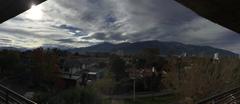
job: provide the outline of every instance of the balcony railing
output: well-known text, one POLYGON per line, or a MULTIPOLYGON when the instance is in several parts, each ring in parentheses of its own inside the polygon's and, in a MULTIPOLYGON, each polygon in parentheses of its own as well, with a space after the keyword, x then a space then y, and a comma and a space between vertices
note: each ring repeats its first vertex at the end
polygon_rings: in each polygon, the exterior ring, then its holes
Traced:
POLYGON ((220 93, 210 97, 204 99, 196 103, 199 104, 239 104, 240 102, 240 87, 236 87, 236 88, 220 93))
POLYGON ((15 92, 0 84, 0 104, 38 104, 30 100, 19 94, 18 94, 15 92))

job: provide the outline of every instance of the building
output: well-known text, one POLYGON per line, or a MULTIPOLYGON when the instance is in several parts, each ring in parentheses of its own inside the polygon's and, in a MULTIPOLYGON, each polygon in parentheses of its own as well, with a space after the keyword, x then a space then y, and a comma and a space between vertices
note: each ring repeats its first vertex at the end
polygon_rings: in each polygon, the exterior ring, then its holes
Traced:
POLYGON ((60 68, 60 73, 59 73, 61 78, 63 79, 65 83, 65 87, 77 86, 81 85, 85 85, 86 80, 87 76, 85 75, 87 66, 87 63, 77 59, 61 59, 60 68))
POLYGON ((87 68, 88 63, 80 61, 81 60, 73 59, 66 59, 68 60, 63 60, 61 64, 60 63, 61 68, 61 72, 74 74, 83 70, 87 68))
POLYGON ((90 84, 102 78, 103 78, 104 74, 104 69, 89 69, 87 73, 87 84, 90 84))
MULTIPOLYGON (((84 86, 90 83, 94 82, 99 79, 103 76, 103 72, 104 68, 101 68, 101 65, 99 65, 100 59, 98 61, 96 58, 96 60, 89 58, 76 58, 74 59, 61 59, 60 68, 60 73, 59 73, 61 78, 64 79, 66 86, 66 87, 75 86, 84 86)), ((102 61, 104 61, 103 59, 102 61)))
POLYGON ((217 61, 221 60, 219 58, 219 53, 215 53, 213 57, 213 60, 217 61))

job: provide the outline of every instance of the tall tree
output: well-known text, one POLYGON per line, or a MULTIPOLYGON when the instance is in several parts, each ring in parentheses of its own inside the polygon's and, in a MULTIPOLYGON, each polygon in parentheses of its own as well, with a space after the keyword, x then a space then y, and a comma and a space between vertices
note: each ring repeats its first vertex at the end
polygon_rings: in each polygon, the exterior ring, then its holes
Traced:
POLYGON ((122 79, 127 77, 126 69, 126 65, 125 61, 118 56, 112 56, 110 59, 110 68, 114 75, 115 80, 118 81, 122 79))
POLYGON ((0 52, 0 68, 2 72, 2 73, 9 74, 13 74, 18 72, 21 70, 18 70, 18 68, 20 64, 20 53, 16 51, 4 50, 0 52))

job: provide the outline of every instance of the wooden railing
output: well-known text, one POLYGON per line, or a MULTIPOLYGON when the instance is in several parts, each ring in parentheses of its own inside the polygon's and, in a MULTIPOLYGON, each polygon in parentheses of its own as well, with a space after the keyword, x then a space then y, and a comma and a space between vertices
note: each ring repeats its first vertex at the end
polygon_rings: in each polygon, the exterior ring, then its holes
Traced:
POLYGON ((18 94, 15 92, 0 84, 0 104, 38 104, 30 100, 19 94, 18 94))
POLYGON ((204 99, 197 102, 197 104, 239 104, 240 102, 240 87, 235 87, 237 88, 234 88, 230 90, 220 93, 210 97, 204 99))

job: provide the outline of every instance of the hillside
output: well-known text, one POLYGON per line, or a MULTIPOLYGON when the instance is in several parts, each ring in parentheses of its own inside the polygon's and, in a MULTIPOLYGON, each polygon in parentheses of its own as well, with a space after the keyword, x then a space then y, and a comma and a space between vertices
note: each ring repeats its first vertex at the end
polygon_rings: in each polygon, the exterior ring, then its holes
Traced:
POLYGON ((190 45, 177 42, 169 42, 151 41, 142 41, 144 42, 126 43, 114 44, 105 42, 95 45, 89 47, 81 48, 70 49, 71 52, 77 52, 82 53, 91 52, 95 52, 114 53, 120 51, 121 51, 128 54, 132 54, 141 52, 143 49, 150 48, 159 48, 161 55, 179 55, 185 53, 186 53, 189 55, 209 56, 211 56, 215 53, 219 53, 219 55, 224 56, 234 56, 238 55, 234 53, 226 50, 214 48, 209 46, 204 46, 190 45))

